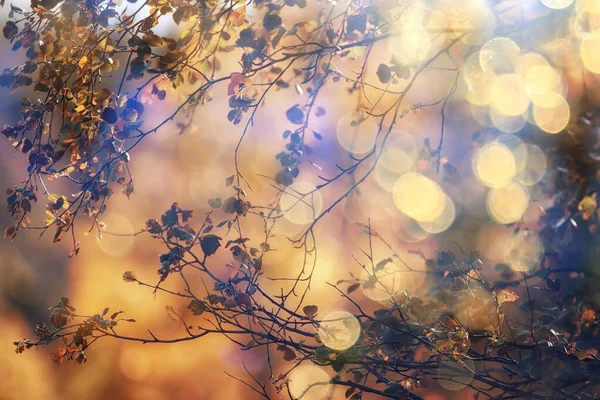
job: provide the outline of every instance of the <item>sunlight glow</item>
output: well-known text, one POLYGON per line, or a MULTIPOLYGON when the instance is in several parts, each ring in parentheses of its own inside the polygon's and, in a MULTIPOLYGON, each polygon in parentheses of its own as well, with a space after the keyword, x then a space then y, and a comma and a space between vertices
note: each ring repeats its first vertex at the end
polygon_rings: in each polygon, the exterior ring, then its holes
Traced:
POLYGON ((528 272, 534 269, 539 263, 542 258, 544 251, 544 247, 542 242, 538 235, 528 230, 519 230, 512 238, 505 250, 505 254, 506 260, 510 263, 512 270, 523 272, 528 272))
POLYGON ((293 398, 299 400, 321 400, 329 397, 332 390, 332 388, 329 375, 325 372, 325 370, 315 365, 301 365, 293 370, 289 376, 288 383, 289 390, 293 398))
POLYGON ((339 143, 346 151, 357 154, 365 153, 373 148, 378 130, 378 125, 369 115, 363 112, 355 112, 342 117, 337 124, 337 138, 339 143))
POLYGON ((353 346, 359 338, 361 333, 361 328, 360 323, 356 317, 350 313, 345 311, 334 311, 326 316, 320 324, 318 331, 321 340, 325 346, 335 350, 345 350, 353 346))
POLYGON ((112 214, 112 213, 99 218, 103 224, 101 231, 101 237, 97 236, 96 239, 97 244, 100 249, 107 254, 117 257, 121 257, 127 255, 131 250, 134 244, 135 238, 132 234, 136 232, 128 218, 120 214, 112 214), (111 235, 107 232, 120 234, 120 236, 111 235))
POLYGON ((410 276, 415 274, 408 272, 406 268, 402 268, 394 263, 388 262, 382 268, 373 270, 369 269, 363 269, 360 280, 362 290, 366 297, 383 304, 389 304, 391 300, 399 293, 410 287, 412 290, 414 283, 410 276))
POLYGON ((319 191, 306 195, 316 189, 315 186, 307 182, 298 181, 286 188, 280 199, 280 206, 285 218, 296 224, 306 224, 311 222, 321 212, 323 203, 321 195, 319 191))
POLYGON ((473 171, 478 180, 486 186, 494 188, 499 188, 504 186, 512 180, 516 172, 516 164, 515 159, 510 149, 505 145, 498 143, 489 143, 477 151, 473 158, 473 171))
POLYGON ((502 187, 491 189, 488 194, 487 201, 487 209, 490 216, 497 222, 501 224, 509 224, 519 221, 523 215, 529 203, 529 196, 526 190, 522 188, 519 184, 512 182, 502 187))

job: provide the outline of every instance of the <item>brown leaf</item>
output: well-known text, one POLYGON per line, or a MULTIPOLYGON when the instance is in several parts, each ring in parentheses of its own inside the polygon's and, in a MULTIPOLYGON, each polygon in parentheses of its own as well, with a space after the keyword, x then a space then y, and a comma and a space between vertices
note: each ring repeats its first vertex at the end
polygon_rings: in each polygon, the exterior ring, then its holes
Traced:
POLYGON ((249 307, 251 307, 251 299, 249 295, 245 293, 238 293, 235 297, 235 301, 237 305, 249 307))
POLYGON ((308 305, 303 308, 303 310, 304 314, 311 319, 314 319, 318 312, 318 307, 315 305, 308 305))
POLYGON ((386 65, 382 63, 383 64, 380 64, 377 71, 377 75, 379 79, 382 83, 388 83, 391 79, 391 69, 386 65))
POLYGON ((276 350, 282 351, 284 360, 288 361, 292 361, 296 358, 296 354, 293 349, 290 348, 284 345, 279 345, 276 350))
POLYGON ((58 364, 62 364, 63 361, 69 350, 65 347, 58 347, 52 354, 52 360, 58 364))
POLYGON ((16 232, 16 227, 14 226, 10 226, 6 228, 4 232, 4 238, 6 238, 10 236, 13 236, 16 232))
POLYGON ((6 39, 10 39, 17 35, 18 33, 18 28, 16 24, 12 21, 8 21, 4 27, 3 28, 3 34, 6 39))
POLYGON ((137 282, 137 279, 133 271, 125 271, 123 275, 123 280, 126 282, 137 282))
POLYGON ((356 283, 358 284, 352 284, 352 285, 348 287, 347 292, 347 294, 349 294, 353 292, 359 288, 360 284, 356 283))

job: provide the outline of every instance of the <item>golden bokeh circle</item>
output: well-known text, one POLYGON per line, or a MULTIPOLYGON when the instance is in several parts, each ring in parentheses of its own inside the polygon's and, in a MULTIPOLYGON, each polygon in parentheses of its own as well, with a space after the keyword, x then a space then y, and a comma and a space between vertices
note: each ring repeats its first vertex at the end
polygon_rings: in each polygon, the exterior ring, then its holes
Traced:
POLYGON ((368 269, 363 269, 361 273, 360 283, 363 294, 371 300, 384 304, 389 304, 397 294, 410 288, 414 288, 415 284, 414 279, 411 278, 412 273, 392 262, 389 262, 379 269, 374 270, 368 269))
POLYGON ((302 365, 292 370, 288 378, 288 387, 292 398, 299 400, 322 400, 330 397, 332 386, 330 382, 331 378, 323 368, 315 365, 302 365))
POLYGON ((342 148, 351 153, 362 154, 367 152, 372 149, 375 143, 378 130, 378 126, 374 119, 364 112, 354 112, 342 117, 338 122, 336 132, 338 141, 342 148))
POLYGON ((504 186, 499 188, 494 188, 489 191, 486 204, 488 213, 494 221, 500 224, 509 224, 519 221, 523 215, 529 203, 529 195, 525 189, 517 183, 511 182, 504 186))
POLYGON ((480 64, 483 71, 491 71, 500 74, 508 74, 513 73, 517 61, 520 54, 520 48, 513 40, 505 37, 495 37, 484 44, 481 49, 479 54, 480 64))
POLYGON ((306 182, 298 181, 287 187, 281 196, 279 204, 285 218, 290 221, 296 224, 306 224, 312 222, 321 212, 323 203, 321 195, 319 191, 315 191, 316 187, 310 183, 306 182))
POLYGON ((515 159, 510 149, 505 145, 498 143, 488 143, 478 150, 474 156, 472 166, 474 174, 478 180, 486 186, 494 188, 499 188, 508 184, 513 178, 516 172, 516 164, 515 159))
POLYGON ((410 172, 401 176, 394 185, 393 190, 393 195, 394 201, 398 209, 407 216, 419 221, 433 221, 441 214, 443 210, 440 206, 440 202, 443 201, 443 193, 437 184, 423 175, 415 172, 410 172))
POLYGON ((527 230, 519 230, 512 238, 506 247, 505 256, 510 265, 513 270, 523 272, 530 272, 538 265, 542 258, 544 253, 544 247, 542 242, 538 235, 531 231, 527 230))
POLYGON ((560 132, 566 128, 570 119, 570 108, 568 102, 563 97, 558 94, 553 92, 550 92, 543 95, 545 99, 543 103, 539 101, 533 106, 533 118, 538 127, 546 133, 555 134, 560 132))
POLYGON ((418 221, 419 224, 424 231, 433 234, 438 234, 448 230, 453 223, 456 217, 456 210, 454 202, 447 194, 443 193, 441 197, 441 200, 438 205, 438 209, 433 214, 437 217, 430 221, 418 221))
POLYGON ((133 236, 135 229, 127 217, 123 215, 111 213, 100 217, 99 218, 103 225, 100 231, 100 236, 96 236, 96 241, 99 248, 106 254, 116 257, 126 256, 132 249, 135 241, 135 236, 133 236))
POLYGON ((501 113, 510 116, 515 116, 523 114, 527 109, 529 105, 529 95, 527 91, 527 85, 524 79, 519 74, 504 74, 496 77, 492 86, 492 100, 491 104, 501 113))
POLYGON ((359 339, 361 332, 361 325, 357 318, 351 313, 344 311, 334 311, 325 316, 319 325, 318 332, 320 339, 324 345, 331 349, 341 351, 345 350, 353 346, 359 339))
POLYGON ((596 74, 600 74, 600 51, 597 49, 600 49, 600 35, 596 34, 597 35, 590 35, 583 38, 580 43, 580 53, 581 59, 585 67, 590 71, 596 74))
POLYGON ((460 364, 454 360, 447 358, 439 364, 437 371, 437 381, 445 390, 456 391, 461 390, 472 382, 474 376, 473 371, 475 371, 475 366, 473 360, 466 358, 462 358, 460 364))
POLYGON ((537 146, 532 144, 522 144, 517 147, 513 153, 517 162, 517 172, 515 176, 516 181, 523 185, 530 186, 534 185, 540 181, 546 173, 547 167, 547 163, 546 156, 542 150, 537 146))
POLYGON ((522 114, 516 115, 508 115, 498 112, 495 108, 491 107, 489 111, 489 116, 493 125, 501 131, 505 133, 509 133, 511 134, 519 132, 526 125, 527 121, 522 114))

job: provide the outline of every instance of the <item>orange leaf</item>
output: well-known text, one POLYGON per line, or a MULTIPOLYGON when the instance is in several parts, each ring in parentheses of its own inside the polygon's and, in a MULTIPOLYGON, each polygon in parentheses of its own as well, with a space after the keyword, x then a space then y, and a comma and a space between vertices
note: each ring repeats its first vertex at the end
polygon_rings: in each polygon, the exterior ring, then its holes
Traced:
POLYGON ((236 26, 240 26, 241 25, 245 22, 246 12, 246 7, 242 6, 231 12, 231 21, 232 25, 236 26))
POLYGON ((519 299, 519 296, 510 290, 502 289, 497 293, 497 297, 498 305, 500 305, 506 302, 513 302, 519 299))

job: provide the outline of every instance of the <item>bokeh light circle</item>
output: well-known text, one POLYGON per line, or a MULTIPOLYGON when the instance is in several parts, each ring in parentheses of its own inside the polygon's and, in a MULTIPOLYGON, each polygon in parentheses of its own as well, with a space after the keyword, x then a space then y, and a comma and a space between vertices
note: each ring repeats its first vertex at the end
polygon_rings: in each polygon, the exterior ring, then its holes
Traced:
POLYGON ((513 73, 518 58, 520 54, 520 48, 513 40, 505 37, 495 37, 484 44, 481 49, 479 55, 481 67, 483 71, 492 71, 498 74, 508 74, 513 73))
POLYGON ((546 173, 547 167, 547 162, 545 154, 538 146, 531 144, 523 144, 518 146, 513 153, 517 162, 517 172, 515 176, 516 181, 523 185, 529 186, 534 185, 540 181, 546 173))
POLYGON ((575 0, 541 0, 541 1, 546 7, 557 10, 566 8, 570 6, 573 2, 575 0))
POLYGON ((393 192, 394 202, 399 210, 406 215, 419 221, 433 221, 441 214, 443 210, 440 206, 440 202, 444 200, 442 197, 443 193, 437 184, 423 175, 414 172, 410 172, 401 176, 394 185, 393 192))
POLYGON ((402 214, 402 217, 398 218, 394 218, 392 222, 392 227, 395 233, 399 239, 403 242, 410 243, 414 243, 419 242, 427 238, 430 234, 423 229, 417 221, 409 217, 402 214))
POLYGON ((503 74, 496 78, 492 86, 492 104, 497 110, 503 114, 511 116, 519 115, 526 111, 529 104, 529 96, 527 92, 527 86, 525 80, 517 74, 503 74))
POLYGON ((293 370, 290 374, 288 380, 288 385, 290 393, 294 399, 301 400, 320 400, 328 398, 331 394, 332 388, 330 381, 330 377, 325 370, 315 365, 301 365, 293 370))
POLYGON ((438 234, 448 230, 453 223, 456 217, 456 210, 454 202, 447 194, 443 193, 441 197, 441 200, 438 205, 438 209, 433 214, 438 216, 430 221, 418 221, 419 224, 424 231, 433 234, 438 234))
POLYGON ((540 262, 544 253, 544 247, 542 242, 538 235, 531 231, 527 230, 519 230, 512 238, 506 247, 505 256, 511 267, 514 271, 527 272, 532 271, 540 262))
POLYGON ((104 225, 104 226, 101 230, 101 237, 97 236, 96 241, 99 248, 105 253, 112 256, 119 257, 127 255, 131 250, 135 241, 135 236, 133 236, 135 230, 128 218, 120 214, 113 214, 111 213, 99 218, 104 225))
POLYGON ((466 358, 461 358, 462 365, 455 361, 449 358, 445 358, 439 365, 437 371, 437 381, 445 390, 456 391, 461 390, 472 382, 474 376, 473 372, 475 368, 474 362, 470 359, 466 358))
POLYGON ((489 191, 486 204, 488 212, 494 221, 501 224, 509 224, 519 221, 523 215, 529 203, 529 195, 523 187, 513 181, 508 184, 499 188, 494 188, 489 191))
POLYGON ((378 126, 374 119, 364 112, 355 112, 342 117, 338 122, 336 131, 338 141, 342 148, 349 152, 357 154, 365 153, 372 149, 375 143, 378 130, 378 126))
POLYGON ((508 147, 499 143, 488 143, 478 150, 474 156, 472 165, 474 174, 480 182, 489 187, 498 188, 508 184, 513 178, 516 172, 516 164, 514 156, 508 147))
POLYGON ((416 275, 392 262, 388 262, 382 268, 374 270, 367 269, 363 269, 360 280, 362 292, 365 296, 374 301, 384 304, 389 304, 394 297, 400 292, 405 291, 409 288, 414 289, 415 283, 411 276, 416 275))
POLYGON ((537 102, 533 108, 533 114, 534 120, 538 127, 546 133, 555 134, 560 132, 565 129, 569 122, 570 118, 570 108, 568 103, 563 97, 556 93, 550 92, 542 96, 546 98, 545 103, 537 102))
POLYGON ((334 311, 323 318, 318 329, 318 333, 321 340, 324 345, 331 349, 341 351, 345 350, 353 346, 359 339, 361 332, 361 328, 360 323, 356 317, 350 313, 345 311, 334 311))
POLYGON ((497 111, 492 107, 489 111, 489 116, 493 125, 501 131, 505 133, 510 133, 510 134, 518 132, 526 125, 527 121, 522 114, 516 115, 506 115, 501 113, 497 111))
POLYGON ((303 182, 299 181, 294 183, 286 188, 280 199, 280 206, 285 218, 294 223, 299 224, 306 224, 312 222, 315 217, 319 215, 322 209, 322 197, 319 191, 315 191, 314 193, 308 194, 317 188, 308 182, 303 182))
POLYGON ((586 68, 590 71, 596 74, 600 74, 600 51, 597 50, 600 49, 600 35, 596 34, 597 35, 590 35, 583 38, 580 43, 580 55, 583 63, 586 68))

